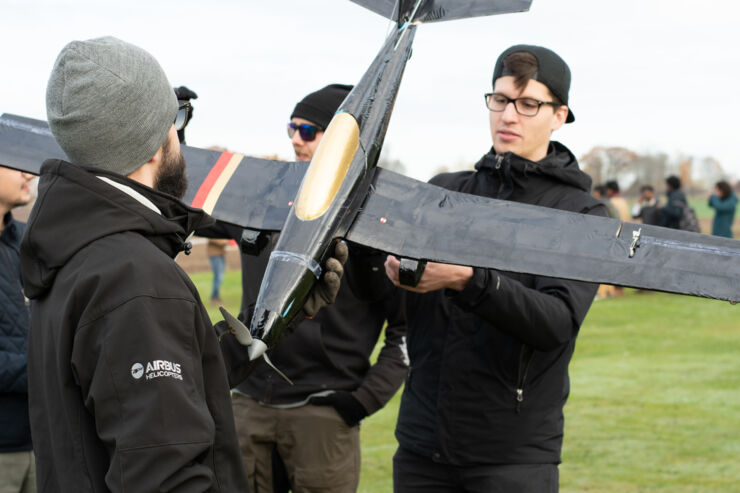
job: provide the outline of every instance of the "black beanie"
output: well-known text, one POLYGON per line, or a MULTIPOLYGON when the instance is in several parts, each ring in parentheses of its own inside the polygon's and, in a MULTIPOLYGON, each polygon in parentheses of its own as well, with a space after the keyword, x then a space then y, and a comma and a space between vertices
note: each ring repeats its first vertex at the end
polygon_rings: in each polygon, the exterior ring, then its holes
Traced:
POLYGON ((307 120, 317 125, 322 129, 326 129, 329 123, 338 109, 353 87, 352 85, 335 84, 331 84, 319 90, 309 94, 300 101, 295 107, 291 115, 291 119, 295 117, 307 120))

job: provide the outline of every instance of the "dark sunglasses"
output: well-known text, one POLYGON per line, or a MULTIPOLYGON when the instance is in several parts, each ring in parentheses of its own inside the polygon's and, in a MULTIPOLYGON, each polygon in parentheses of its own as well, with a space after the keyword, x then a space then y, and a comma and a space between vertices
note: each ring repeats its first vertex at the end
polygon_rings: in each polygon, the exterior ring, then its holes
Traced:
POLYGON ((185 128, 190 118, 192 106, 188 101, 183 103, 179 103, 178 111, 175 118, 174 122, 175 130, 179 131, 185 128))
POLYGON ((317 132, 323 130, 319 127, 314 125, 306 124, 296 124, 291 122, 287 124, 287 129, 289 137, 292 138, 297 130, 299 133, 300 137, 303 141, 308 142, 313 141, 316 137, 317 132))

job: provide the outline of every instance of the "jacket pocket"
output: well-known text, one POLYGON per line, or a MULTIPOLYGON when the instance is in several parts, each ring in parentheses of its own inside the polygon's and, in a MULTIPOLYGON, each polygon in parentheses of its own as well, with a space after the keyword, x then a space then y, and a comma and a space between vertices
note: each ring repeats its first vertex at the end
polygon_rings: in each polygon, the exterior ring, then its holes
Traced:
POLYGON ((521 406, 525 398, 525 387, 527 382, 527 378, 530 367, 534 357, 535 350, 527 345, 522 345, 520 352, 517 376, 517 380, 515 388, 516 412, 519 413, 521 409, 521 406))

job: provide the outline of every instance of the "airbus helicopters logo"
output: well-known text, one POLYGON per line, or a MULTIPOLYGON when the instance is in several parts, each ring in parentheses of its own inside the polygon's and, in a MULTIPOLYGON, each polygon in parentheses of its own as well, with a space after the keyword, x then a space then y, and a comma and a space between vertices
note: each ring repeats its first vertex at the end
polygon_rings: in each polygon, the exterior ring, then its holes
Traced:
POLYGON ((154 360, 145 364, 139 363, 135 363, 131 368, 131 374, 134 379, 138 380, 143 377, 147 380, 164 377, 171 378, 178 380, 182 380, 182 373, 180 364, 164 360, 154 360))

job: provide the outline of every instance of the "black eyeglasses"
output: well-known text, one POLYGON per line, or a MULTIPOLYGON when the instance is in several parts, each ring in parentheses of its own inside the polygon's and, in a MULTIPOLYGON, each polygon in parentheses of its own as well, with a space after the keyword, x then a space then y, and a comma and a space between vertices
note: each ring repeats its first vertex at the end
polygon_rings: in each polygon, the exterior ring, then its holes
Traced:
POLYGON ((287 129, 288 135, 291 139, 297 130, 299 133, 300 137, 303 141, 308 142, 313 141, 316 137, 317 132, 323 130, 319 127, 314 125, 306 124, 296 124, 291 122, 287 124, 287 129))
POLYGON ((486 93, 484 96, 486 105, 489 110, 496 112, 503 112, 509 103, 513 103, 517 113, 523 116, 536 116, 541 106, 546 105, 550 105, 557 109, 562 104, 551 101, 540 101, 536 99, 527 97, 517 98, 510 98, 505 95, 498 93, 486 93))
POLYGON ((179 103, 178 111, 175 118, 174 122, 175 130, 179 131, 185 128, 190 118, 192 106, 188 101, 184 103, 179 103))

